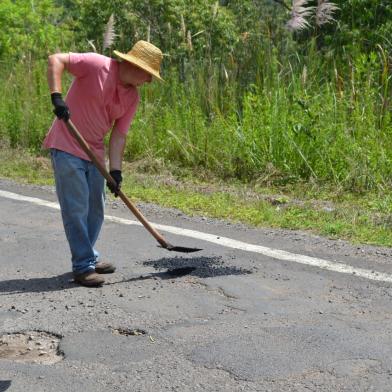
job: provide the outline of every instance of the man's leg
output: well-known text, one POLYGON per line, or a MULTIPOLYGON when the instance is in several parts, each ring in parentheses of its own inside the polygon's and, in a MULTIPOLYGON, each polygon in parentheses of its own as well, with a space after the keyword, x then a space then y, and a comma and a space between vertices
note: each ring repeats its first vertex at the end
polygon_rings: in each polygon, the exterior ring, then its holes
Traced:
POLYGON ((89 187, 86 173, 89 162, 62 151, 52 149, 52 161, 55 175, 56 189, 60 205, 65 232, 70 248, 72 256, 72 268, 74 273, 79 274, 83 274, 90 271, 94 271, 95 267, 95 258, 93 246, 91 242, 88 228, 89 196, 89 187))
MULTIPOLYGON (((104 205, 105 201, 104 186, 104 178, 93 164, 89 161, 87 175, 87 179, 89 190, 89 207, 87 220, 89 237, 91 245, 94 247, 99 235, 104 219, 104 205)), ((94 248, 95 259, 98 260, 99 256, 99 252, 94 248)))
MULTIPOLYGON (((89 202, 88 227, 91 244, 94 246, 100 232, 104 218, 104 208, 105 198, 104 187, 105 185, 104 178, 96 167, 91 163, 89 163, 89 168, 87 177, 89 186, 90 195, 89 202)), ((100 253, 94 248, 95 260, 96 263, 95 268, 97 273, 104 274, 113 273, 116 269, 114 265, 106 261, 100 260, 100 253)))

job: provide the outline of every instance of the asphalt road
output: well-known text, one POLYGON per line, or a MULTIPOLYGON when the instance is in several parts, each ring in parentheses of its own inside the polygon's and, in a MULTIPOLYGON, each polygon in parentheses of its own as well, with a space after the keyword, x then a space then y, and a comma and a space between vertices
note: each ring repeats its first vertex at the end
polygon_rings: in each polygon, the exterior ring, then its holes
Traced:
MULTIPOLYGON (((91 289, 75 285, 70 274, 69 253, 58 210, 44 205, 10 198, 0 194, 0 337, 24 332, 33 341, 33 331, 46 332, 59 339, 58 361, 54 363, 31 363, 26 353, 15 359, 0 341, 0 392, 131 391, 376 391, 391 391, 392 365, 392 329, 391 318, 392 274, 392 249, 371 247, 351 246, 342 241, 332 241, 298 232, 256 229, 203 218, 190 218, 176 211, 145 205, 139 206, 152 222, 213 234, 218 243, 164 232, 164 236, 176 245, 201 247, 203 251, 190 255, 173 254, 157 247, 154 239, 140 226, 126 224, 109 219, 105 222, 97 248, 105 259, 116 263, 118 269, 115 274, 106 276, 108 282, 101 288, 91 289), (247 251, 219 243, 221 237, 264 247, 267 251, 247 251), (342 267, 342 272, 323 268, 323 262, 342 267), (308 265, 307 260, 320 260, 320 265, 308 265)), ((52 189, 20 185, 0 179, 0 190, 53 202, 57 199, 52 189)), ((119 203, 108 203, 107 214, 125 219, 135 218, 119 203)))

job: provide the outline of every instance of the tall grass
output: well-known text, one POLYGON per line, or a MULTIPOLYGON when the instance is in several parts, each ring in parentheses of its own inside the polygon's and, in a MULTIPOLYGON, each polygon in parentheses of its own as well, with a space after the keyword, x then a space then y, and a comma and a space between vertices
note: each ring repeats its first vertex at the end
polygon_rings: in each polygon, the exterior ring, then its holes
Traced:
POLYGON ((38 152, 44 136, 53 118, 50 105, 50 99, 46 79, 46 61, 33 63, 28 60, 16 63, 2 65, 0 73, 0 133, 1 141, 9 144, 11 148, 19 146, 27 148, 33 151, 38 152))
POLYGON ((172 74, 166 85, 156 85, 145 91, 141 110, 134 124, 127 151, 129 159, 142 158, 146 153, 180 165, 213 172, 223 178, 234 177, 247 181, 271 181, 280 183, 309 180, 321 183, 329 183, 356 191, 387 187, 391 184, 391 133, 392 119, 388 99, 390 92, 387 58, 382 52, 350 58, 338 65, 331 59, 320 58, 311 46, 307 56, 292 55, 283 59, 267 49, 253 57, 255 61, 253 82, 244 88, 235 77, 237 69, 231 69, 228 80, 222 79, 220 69, 216 68, 212 78, 206 79, 206 69, 194 67, 190 77, 182 84, 178 84, 176 75, 172 74))
MULTIPOLYGON (((392 177, 392 122, 389 98, 391 91, 388 59, 381 47, 369 55, 359 54, 336 63, 333 57, 321 56, 311 43, 306 53, 291 51, 284 55, 270 47, 259 48, 242 64, 226 61, 211 63, 192 60, 187 62, 179 75, 175 69, 168 69, 165 75, 166 83, 156 83, 142 89, 142 101, 128 137, 125 159, 131 161, 152 157, 171 167, 189 168, 196 173, 212 173, 224 179, 237 178, 246 181, 282 183, 302 181, 331 184, 358 192, 390 186, 392 177)), ((42 140, 52 120, 50 102, 45 77, 45 62, 32 64, 25 62, 9 68, 4 67, 0 74, 0 137, 13 147, 21 145, 39 153, 42 140)))

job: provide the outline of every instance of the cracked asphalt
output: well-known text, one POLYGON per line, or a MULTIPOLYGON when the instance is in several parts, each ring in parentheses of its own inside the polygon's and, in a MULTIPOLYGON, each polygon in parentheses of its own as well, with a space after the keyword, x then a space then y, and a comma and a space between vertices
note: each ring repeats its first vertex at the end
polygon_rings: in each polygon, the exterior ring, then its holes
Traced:
MULTIPOLYGON (((158 247, 144 228, 106 221, 97 246, 103 257, 117 265, 117 273, 105 276, 107 284, 100 288, 91 289, 75 285, 70 274, 69 252, 58 210, 0 197, 0 335, 36 331, 54 334, 60 338, 58 352, 63 354, 62 360, 49 364, 16 361, 0 354, 0 392, 131 391, 300 391, 390 391, 392 375, 392 285, 271 258, 258 254, 223 247, 199 240, 162 233, 175 245, 201 247, 204 251, 191 255, 172 254, 158 247)), ((177 211, 141 203, 140 207, 150 221, 179 226, 332 261, 339 260, 351 266, 392 273, 391 249, 366 246, 353 246, 342 241, 333 241, 301 232, 252 228, 211 219, 187 217, 177 211)), ((57 201, 53 188, 23 185, 0 179, 0 189, 49 201, 57 201)), ((117 202, 107 202, 107 214, 134 220, 132 214, 117 202)))

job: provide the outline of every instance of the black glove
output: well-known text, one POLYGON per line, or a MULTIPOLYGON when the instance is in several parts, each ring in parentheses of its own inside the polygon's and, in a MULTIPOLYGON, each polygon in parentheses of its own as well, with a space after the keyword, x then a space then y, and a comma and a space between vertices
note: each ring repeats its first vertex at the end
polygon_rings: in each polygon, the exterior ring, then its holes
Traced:
POLYGON ((116 183, 116 186, 115 186, 111 183, 108 181, 106 182, 107 186, 112 193, 117 197, 121 187, 122 179, 122 174, 121 170, 114 170, 110 171, 111 178, 113 178, 116 183))
POLYGON ((55 108, 53 112, 58 118, 59 119, 63 119, 64 121, 68 121, 70 117, 70 114, 69 109, 65 102, 63 101, 61 93, 55 92, 51 94, 52 105, 53 104, 55 108))

